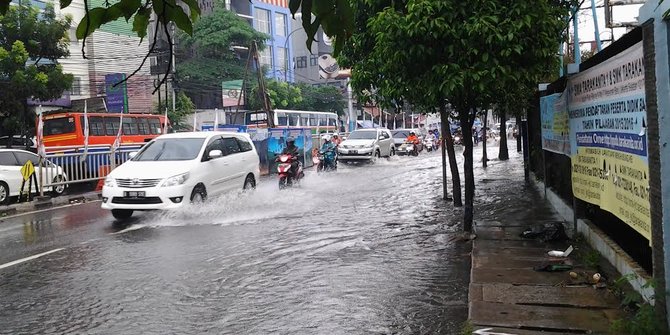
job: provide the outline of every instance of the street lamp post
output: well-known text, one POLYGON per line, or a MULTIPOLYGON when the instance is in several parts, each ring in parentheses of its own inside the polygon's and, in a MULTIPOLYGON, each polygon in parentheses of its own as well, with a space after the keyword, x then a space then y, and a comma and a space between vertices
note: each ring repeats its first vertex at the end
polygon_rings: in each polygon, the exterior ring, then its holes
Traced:
MULTIPOLYGON (((290 64, 290 59, 288 49, 288 43, 290 40, 290 36, 297 31, 302 30, 304 30, 303 29, 302 25, 292 31, 286 36, 284 45, 285 55, 286 59, 285 60, 284 65, 290 64)), ((288 75, 288 67, 287 65, 284 69, 285 78, 285 82, 288 82, 287 77, 288 79, 287 73, 288 75)), ((295 15, 295 19, 298 20, 302 17, 302 13, 298 13, 295 15)))

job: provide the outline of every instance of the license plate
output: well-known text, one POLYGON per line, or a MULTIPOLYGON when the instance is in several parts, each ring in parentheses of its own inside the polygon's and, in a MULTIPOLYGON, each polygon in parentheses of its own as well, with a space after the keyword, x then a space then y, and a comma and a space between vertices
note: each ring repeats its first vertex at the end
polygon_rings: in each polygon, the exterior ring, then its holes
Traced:
POLYGON ((125 191, 124 193, 124 197, 136 198, 145 197, 145 191, 125 191))
POLYGON ((352 154, 358 154, 358 150, 350 150, 349 153, 352 154))

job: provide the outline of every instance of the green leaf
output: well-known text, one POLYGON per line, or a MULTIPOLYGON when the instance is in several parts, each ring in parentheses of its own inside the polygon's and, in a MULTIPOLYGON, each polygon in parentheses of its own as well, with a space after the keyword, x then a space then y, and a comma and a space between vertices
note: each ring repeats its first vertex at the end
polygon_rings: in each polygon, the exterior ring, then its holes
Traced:
POLYGON ((488 62, 489 58, 489 54, 486 52, 482 54, 482 58, 483 62, 488 62))
POLYGON ((193 33, 193 28, 192 23, 189 17, 180 6, 174 6, 172 7, 167 7, 166 17, 168 21, 172 21, 176 24, 178 28, 190 35, 193 33))
POLYGON ((62 9, 67 7, 71 4, 72 0, 60 0, 60 8, 62 9))
MULTIPOLYGON (((300 7, 301 3, 301 0, 290 0, 289 3, 289 7, 290 11, 293 15, 292 14, 294 20, 295 19, 295 15, 300 7)), ((311 1, 309 0, 308 0, 306 1, 311 1)))
POLYGON ((192 21, 195 21, 201 14, 201 10, 197 1, 198 0, 181 0, 189 6, 192 21))
POLYGON ((76 31, 76 35, 77 39, 83 39, 89 36, 98 28, 104 23, 106 9, 98 7, 89 10, 89 11, 80 22, 78 26, 76 31))
POLYGON ((138 36, 141 40, 140 39, 140 43, 146 35, 150 17, 150 11, 145 8, 140 8, 134 18, 133 23, 133 28, 132 30, 136 32, 138 36))
MULTIPOLYGON (((124 1, 120 1, 111 7, 117 7, 121 10, 122 14, 126 20, 127 23, 131 18, 138 10, 141 6, 141 0, 122 0, 124 1)), ((69 1, 67 0, 60 0, 63 1, 69 1)))

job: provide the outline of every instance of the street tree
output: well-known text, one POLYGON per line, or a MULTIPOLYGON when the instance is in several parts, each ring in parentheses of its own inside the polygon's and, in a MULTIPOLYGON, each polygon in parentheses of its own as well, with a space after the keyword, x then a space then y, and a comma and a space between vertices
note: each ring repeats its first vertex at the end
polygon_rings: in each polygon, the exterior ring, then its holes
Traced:
MULTIPOLYGON (((172 130, 179 131, 191 129, 191 125, 186 117, 194 115, 195 105, 187 95, 183 92, 178 92, 175 101, 175 107, 174 112, 170 106, 167 107, 167 114, 172 130)), ((165 113, 165 110, 159 110, 158 103, 154 107, 156 115, 165 113)), ((172 101, 172 95, 169 93, 167 100, 172 101)), ((166 108, 164 105, 162 108, 166 108)))
POLYGON ((35 116, 29 109, 28 100, 35 100, 46 101, 61 97, 64 91, 71 87, 73 79, 72 74, 64 74, 61 66, 57 64, 57 60, 69 56, 67 34, 71 21, 69 17, 62 19, 56 18, 53 6, 49 5, 41 12, 36 8, 26 4, 21 4, 9 8, 4 15, 0 16, 0 115, 4 132, 8 135, 13 135, 19 133, 25 134, 28 127, 34 124, 35 116))
MULTIPOLYGON (((419 73, 412 71, 392 69, 386 72, 388 59, 383 52, 377 52, 378 42, 378 32, 368 28, 375 22, 376 16, 387 8, 391 8, 400 12, 407 6, 408 1, 392 1, 388 0, 368 1, 359 0, 350 2, 353 9, 354 28, 353 32, 345 44, 338 58, 338 62, 341 66, 352 70, 351 84, 360 99, 367 103, 372 96, 369 92, 374 90, 377 103, 391 107, 402 106, 407 102, 421 109, 434 111, 436 108, 440 111, 442 128, 440 132, 444 140, 442 148, 447 150, 443 158, 443 170, 446 169, 446 160, 447 152, 452 179, 454 206, 462 206, 460 175, 458 169, 453 141, 450 130, 446 98, 432 80, 431 73, 419 73)), ((443 198, 448 199, 446 185, 446 170, 443 174, 443 198)))
POLYGON ((438 94, 447 98, 455 110, 462 129, 464 141, 465 203, 464 218, 464 229, 470 230, 473 222, 475 186, 473 164, 473 146, 472 127, 479 107, 487 105, 493 101, 494 94, 501 94, 497 87, 512 86, 538 76, 541 70, 554 64, 555 55, 564 25, 563 17, 570 2, 556 0, 522 1, 484 0, 463 2, 459 1, 447 1, 411 0, 401 8, 388 7, 379 13, 369 22, 368 27, 376 37, 374 52, 377 59, 385 58, 380 72, 417 85, 425 81, 438 88, 425 94, 438 94))
MULTIPOLYGON (((176 79, 181 90, 199 105, 209 108, 213 106, 222 106, 221 83, 225 81, 242 79, 245 75, 247 59, 234 49, 239 48, 249 47, 253 41, 257 41, 260 48, 264 47, 265 43, 269 36, 254 29, 243 19, 225 8, 224 3, 219 3, 211 14, 202 17, 194 24, 192 35, 181 32, 178 36, 178 43, 176 49, 176 79)), ((253 73, 248 75, 253 78, 253 73)))

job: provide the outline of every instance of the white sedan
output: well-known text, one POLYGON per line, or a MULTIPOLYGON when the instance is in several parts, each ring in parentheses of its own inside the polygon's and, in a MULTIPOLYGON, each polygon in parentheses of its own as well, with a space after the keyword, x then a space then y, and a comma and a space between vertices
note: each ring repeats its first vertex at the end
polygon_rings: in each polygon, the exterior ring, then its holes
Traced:
POLYGON ((115 169, 106 177, 102 192, 102 208, 111 210, 113 216, 118 219, 127 219, 137 210, 176 209, 190 202, 198 203, 204 201, 209 196, 213 196, 232 191, 254 188, 259 178, 259 158, 249 135, 241 133, 225 132, 189 132, 162 135, 147 144, 128 161, 115 169))
MULTIPOLYGON (((36 154, 24 150, 14 149, 0 149, 0 205, 5 205, 9 203, 11 198, 20 194, 23 177, 20 170, 27 161, 31 161, 35 169, 38 169, 39 158, 36 154)), ((58 184, 58 185, 45 187, 44 191, 52 193, 55 197, 65 192, 66 187, 65 183, 67 177, 62 168, 48 161, 43 164, 43 175, 42 179, 45 181, 45 185, 58 184)), ((33 183, 31 192, 37 193, 38 187, 33 183)), ((24 186, 24 191, 28 190, 28 181, 24 186)), ((40 178, 36 178, 38 183, 40 178)))

